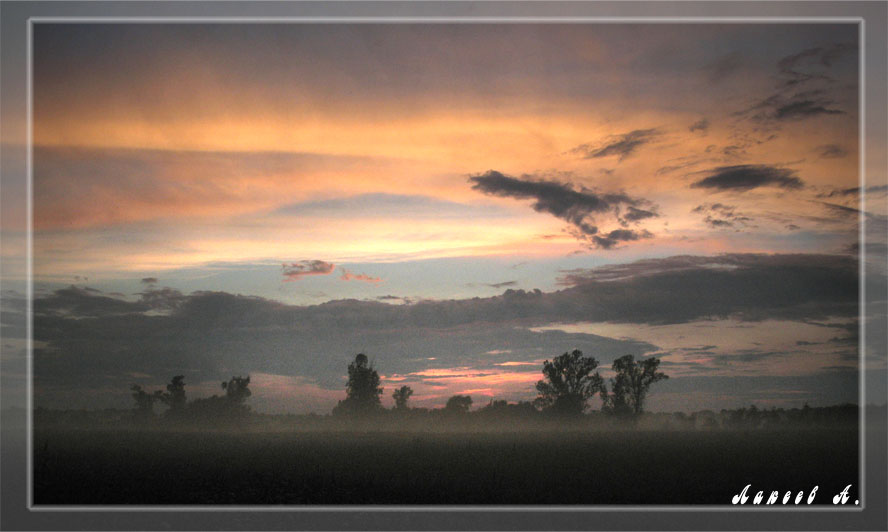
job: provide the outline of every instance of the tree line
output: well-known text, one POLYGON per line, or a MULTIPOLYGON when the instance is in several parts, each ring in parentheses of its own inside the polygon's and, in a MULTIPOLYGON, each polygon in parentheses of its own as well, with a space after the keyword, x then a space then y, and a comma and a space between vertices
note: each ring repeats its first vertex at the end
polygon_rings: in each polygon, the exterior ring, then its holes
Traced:
POLYGON ((173 376, 170 383, 166 385, 166 391, 160 390, 149 393, 136 383, 130 388, 135 403, 134 416, 137 421, 145 421, 154 417, 154 405, 158 403, 166 405, 168 408, 164 415, 168 419, 179 421, 191 421, 199 419, 241 419, 249 413, 249 407, 243 403, 253 394, 249 389, 250 377, 235 376, 221 384, 224 395, 216 395, 206 398, 200 398, 188 402, 186 397, 184 375, 173 376))
MULTIPOLYGON (((596 370, 599 364, 595 357, 587 357, 579 350, 573 350, 553 359, 544 361, 542 371, 544 378, 536 383, 537 397, 532 404, 535 409, 567 416, 583 414, 589 407, 589 400, 600 394, 603 413, 621 417, 638 417, 644 410, 644 405, 650 386, 654 383, 669 377, 662 372, 658 371, 660 360, 654 357, 636 361, 633 355, 626 355, 615 360, 612 366, 615 376, 606 382, 596 370)), ((382 408, 381 397, 383 392, 378 374, 365 354, 358 354, 348 368, 348 379, 346 387, 346 398, 338 403, 333 412, 337 415, 365 414, 382 408)), ((444 408, 446 412, 460 413, 468 412, 472 404, 472 397, 465 395, 456 395, 449 398, 444 408)), ((402 412, 409 409, 408 402, 414 391, 408 386, 402 386, 393 392, 394 410, 402 412)))
MULTIPOLYGON (((502 401, 491 401, 485 409, 502 413, 538 411, 565 416, 579 416, 588 410, 590 399, 599 394, 602 401, 601 412, 618 417, 633 418, 642 414, 650 385, 669 377, 658 370, 660 360, 654 357, 637 361, 631 354, 614 360, 612 367, 615 376, 605 381, 596 370, 599 364, 595 357, 587 357, 579 350, 573 350, 551 360, 544 361, 542 368, 543 378, 535 384, 539 396, 532 402, 521 402, 515 405, 502 401)), ((236 419, 247 414, 250 408, 244 402, 251 396, 250 377, 235 376, 221 384, 224 395, 187 401, 183 375, 173 376, 165 390, 149 392, 135 383, 131 388, 135 419, 143 421, 154 417, 154 406, 159 403, 168 407, 163 416, 175 420, 211 419, 220 418, 236 419)), ((361 353, 347 367, 346 397, 335 406, 332 412, 334 416, 366 416, 382 410, 381 398, 383 391, 378 373, 365 354, 361 353)), ((464 414, 470 410, 474 400, 468 395, 454 395, 448 399, 443 409, 447 414, 464 414)), ((414 410, 408 405, 414 391, 406 385, 393 390, 394 412, 403 413, 414 410)))

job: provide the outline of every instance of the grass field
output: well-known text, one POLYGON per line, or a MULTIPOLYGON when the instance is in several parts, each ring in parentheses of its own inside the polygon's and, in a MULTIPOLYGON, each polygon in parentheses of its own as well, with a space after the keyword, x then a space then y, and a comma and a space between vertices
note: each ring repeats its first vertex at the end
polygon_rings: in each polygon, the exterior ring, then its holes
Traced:
POLYGON ((561 432, 479 433, 315 432, 248 433, 111 430, 38 429, 34 435, 34 500, 36 505, 253 504, 292 505, 315 504, 522 504, 727 504, 748 483, 752 491, 808 491, 819 485, 815 504, 832 504, 832 496, 851 483, 851 504, 856 499, 858 479, 858 431, 838 428, 778 430, 561 432))

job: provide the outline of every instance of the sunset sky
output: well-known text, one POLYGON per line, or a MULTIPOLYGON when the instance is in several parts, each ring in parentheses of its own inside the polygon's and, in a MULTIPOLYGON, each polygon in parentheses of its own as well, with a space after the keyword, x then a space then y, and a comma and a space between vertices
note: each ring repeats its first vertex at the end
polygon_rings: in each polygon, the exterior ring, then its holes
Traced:
MULTIPOLYGON (((396 385, 410 384, 415 406, 441 406, 453 393, 469 394, 479 406, 492 399, 531 400, 542 362, 576 347, 600 360, 605 377, 612 360, 624 354, 658 356, 671 380, 655 385, 649 408, 668 411, 857 402, 859 229, 862 215, 873 230, 885 231, 886 186, 859 187, 859 57, 857 24, 104 24, 36 24, 33 28, 33 145, 35 388, 37 404, 54 407, 130 407, 129 385, 159 388, 173 375, 185 374, 189 397, 207 396, 232 375, 251 374, 252 405, 262 412, 327 413, 344 394, 346 366, 358 351, 367 354, 381 374, 386 406, 396 385)), ((23 228, 5 227, 5 238, 21 238, 23 228)), ((869 367, 885 367, 884 351, 871 362, 869 367)), ((7 312, 21 311, 7 293, 7 312)))

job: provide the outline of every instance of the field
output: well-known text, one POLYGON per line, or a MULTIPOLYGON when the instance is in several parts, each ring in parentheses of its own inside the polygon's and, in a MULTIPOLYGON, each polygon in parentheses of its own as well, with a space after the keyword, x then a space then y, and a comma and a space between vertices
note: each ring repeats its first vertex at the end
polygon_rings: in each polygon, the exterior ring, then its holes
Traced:
POLYGON ((727 504, 748 483, 751 491, 805 491, 820 486, 814 504, 832 504, 832 496, 852 483, 850 504, 856 499, 858 479, 858 433, 852 428, 816 429, 775 430, 540 432, 443 433, 365 432, 196 432, 115 430, 38 429, 34 435, 34 500, 36 505, 145 505, 242 504, 246 505, 367 504, 589 505, 606 504, 727 504))

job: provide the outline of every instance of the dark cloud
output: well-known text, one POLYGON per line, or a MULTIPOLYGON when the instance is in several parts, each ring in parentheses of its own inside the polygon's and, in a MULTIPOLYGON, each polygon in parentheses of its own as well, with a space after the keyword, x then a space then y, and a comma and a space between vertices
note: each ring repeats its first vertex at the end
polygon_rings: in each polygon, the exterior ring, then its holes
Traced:
MULTIPOLYGON (((828 193, 817 194, 817 197, 822 198, 857 196, 861 194, 861 187, 850 187, 852 188, 839 189, 835 189, 828 193)), ((888 190, 888 186, 884 185, 874 186, 866 187, 863 191, 864 194, 873 194, 884 193, 888 190)))
POLYGON ((692 184, 690 187, 712 189, 719 191, 729 190, 746 191, 760 187, 771 186, 789 189, 799 189, 804 186, 803 181, 795 176, 795 170, 764 165, 735 165, 719 167, 711 170, 709 176, 692 184))
POLYGON ((781 122, 805 119, 818 116, 843 114, 847 112, 838 106, 837 101, 846 101, 856 89, 837 85, 830 71, 840 59, 851 57, 857 49, 856 45, 851 43, 836 43, 831 45, 807 49, 780 59, 777 63, 777 83, 774 92, 751 106, 734 114, 738 116, 746 116, 761 125, 778 128, 781 122))
POLYGON ((854 242, 846 248, 847 252, 853 255, 859 255, 862 249, 864 249, 867 255, 872 256, 885 257, 888 253, 888 244, 877 242, 868 242, 862 247, 860 242, 854 242))
MULTIPOLYGON (((153 376, 145 381, 159 385, 172 375, 183 374, 192 382, 225 378, 247 372, 303 376, 325 388, 342 390, 344 368, 357 351, 370 353, 384 370, 408 373, 435 367, 448 368, 483 364, 491 350, 509 350, 510 361, 531 361, 571 346, 595 354, 605 365, 624 353, 642 354, 658 350, 649 344, 553 330, 530 330, 553 323, 598 322, 665 324, 731 317, 742 320, 790 319, 817 322, 834 317, 855 318, 859 313, 857 260, 847 255, 733 255, 710 257, 680 256, 564 273, 562 289, 549 293, 509 289, 497 296, 459 300, 422 301, 397 306, 379 301, 340 300, 309 306, 288 305, 266 299, 215 292, 200 292, 184 295, 165 290, 136 302, 122 301, 74 288, 62 289, 34 300, 34 370, 38 404, 56 387, 114 386, 124 404, 129 404, 127 393, 133 371, 153 376), (158 314, 160 305, 170 310, 158 314)), ((867 281, 877 293, 886 293, 884 275, 867 281)))
POLYGON ((623 193, 602 193, 584 188, 577 190, 570 184, 547 180, 519 179, 491 170, 483 174, 470 177, 469 181, 473 183, 472 188, 489 195, 533 200, 532 207, 535 211, 549 213, 571 224, 574 236, 595 246, 607 249, 621 241, 635 240, 650 233, 621 230, 612 231, 606 235, 599 235, 599 229, 595 222, 595 216, 605 215, 614 217, 622 225, 657 216, 655 211, 638 208, 639 205, 648 204, 645 200, 631 197, 623 193), (627 213, 622 214, 623 207, 627 213))
MULTIPOLYGON (((565 272, 559 282, 565 289, 550 293, 509 289, 500 296, 464 300, 424 301, 400 307, 370 301, 340 300, 312 306, 290 306, 256 297, 236 296, 220 292, 199 292, 186 296, 171 294, 183 300, 168 318, 196 325, 200 319, 227 326, 276 326, 297 324, 308 327, 388 328, 399 325, 407 327, 447 327, 477 323, 511 322, 524 319, 530 325, 575 320, 638 323, 678 323, 706 317, 724 317, 737 314, 741 319, 796 318, 814 319, 823 316, 857 316, 857 260, 845 255, 804 255, 725 254, 716 256, 678 256, 565 272)), ((127 303, 69 288, 35 300, 35 313, 42 317, 83 318, 147 312, 150 306, 140 302, 127 303), (102 313, 93 310, 102 304, 108 307, 102 313)), ((883 278, 873 281, 885 284, 883 278)))
POLYGON ((498 288, 496 289, 517 285, 517 281, 505 281, 503 282, 486 284, 486 287, 487 286, 494 288, 498 288))
POLYGON ((835 107, 836 103, 833 98, 828 97, 826 91, 820 89, 791 94, 777 93, 757 103, 751 107, 734 114, 741 116, 747 115, 753 120, 765 125, 769 124, 774 125, 784 121, 799 120, 820 115, 833 115, 846 114, 843 110, 835 107))
POLYGON ((650 238, 654 235, 645 230, 639 231, 624 229, 618 229, 605 234, 601 234, 592 236, 592 240, 596 246, 602 249, 611 249, 620 243, 642 239, 650 238))
POLYGON ((282 274, 285 278, 284 281, 296 281, 306 276, 315 275, 330 275, 333 271, 336 265, 320 260, 304 260, 298 262, 286 264, 282 264, 282 274))
POLYGON ((130 301, 120 297, 110 297, 95 289, 72 286, 57 290, 47 296, 36 298, 34 302, 34 310, 35 314, 60 316, 64 317, 95 318, 136 314, 153 311, 158 312, 175 310, 186 298, 178 291, 171 288, 151 289, 138 293, 139 301, 130 301))
POLYGON ((824 114, 843 114, 844 111, 825 107, 830 102, 820 102, 812 100, 802 100, 800 101, 793 101, 784 105, 778 106, 773 116, 777 119, 782 119, 799 118, 824 114))
POLYGON ((828 202, 819 202, 829 210, 841 218, 848 220, 858 220, 862 215, 869 230, 874 231, 881 235, 888 231, 888 216, 862 211, 854 207, 828 202))
POLYGON ((67 288, 57 290, 49 296, 35 299, 33 307, 35 314, 51 314, 59 316, 97 317, 141 313, 151 309, 150 305, 144 302, 132 302, 97 294, 96 292, 77 287, 72 285, 67 288))
POLYGON ((816 148, 818 155, 822 158, 843 158, 848 155, 848 151, 843 147, 839 145, 835 144, 827 144, 825 145, 821 145, 816 148))
POLYGON ((817 197, 825 197, 848 196, 855 196, 859 195, 861 188, 859 187, 849 187, 851 188, 840 189, 836 189, 832 191, 828 194, 821 194, 817 197))
POLYGON ((689 131, 691 132, 700 131, 704 132, 708 130, 709 126, 709 122, 705 117, 689 126, 689 131))
POLYGON ((705 223, 713 228, 729 228, 739 230, 750 224, 753 220, 749 217, 736 211, 736 207, 719 203, 704 203, 694 208, 691 212, 703 214, 705 223))
POLYGON ((144 284, 154 284, 158 282, 158 279, 154 277, 145 277, 147 278, 142 278, 140 282, 144 284))
POLYGON ((622 216, 626 221, 634 222, 649 218, 657 217, 660 215, 653 211, 640 209, 632 206, 629 206, 626 213, 622 216))
POLYGON ((613 156, 618 156, 621 161, 635 152, 641 146, 650 142, 656 138, 660 133, 656 128, 646 129, 634 130, 624 134, 609 137, 602 143, 597 145, 585 144, 575 147, 570 152, 582 155, 585 159, 613 156))
POLYGON ((819 202, 830 210, 838 214, 846 216, 851 216, 856 217, 860 215, 862 211, 856 208, 833 203, 825 202, 819 202))
POLYGON ((720 366, 727 366, 737 362, 747 363, 752 362, 757 362, 768 359, 784 357, 789 354, 781 351, 767 351, 756 349, 746 349, 730 353, 716 354, 710 355, 713 359, 714 364, 720 366))
MULTIPOLYGON (((800 279, 807 278, 806 283, 811 280, 810 276, 829 271, 838 283, 839 279, 856 285, 857 261, 842 255, 776 254, 723 254, 714 256, 700 256, 686 255, 657 259, 647 259, 629 263, 603 266, 591 269, 566 270, 558 283, 563 286, 574 287, 589 285, 631 284, 646 279, 645 284, 652 286, 661 283, 677 288, 679 282, 674 279, 690 279, 695 276, 719 278, 728 292, 734 292, 743 283, 760 276, 772 276, 775 281, 789 275, 791 270, 796 270, 800 279)), ((700 296, 718 298, 727 303, 729 299, 716 294, 707 294, 705 290, 695 290, 700 296)), ((763 306, 771 305, 763 301, 763 306)), ((850 298, 850 292, 844 295, 850 298)))
POLYGON ((782 58, 776 63, 784 86, 794 86, 814 80, 822 80, 829 81, 833 80, 823 70, 830 67, 838 60, 858 50, 856 44, 850 43, 834 43, 826 46, 811 48, 782 58))

